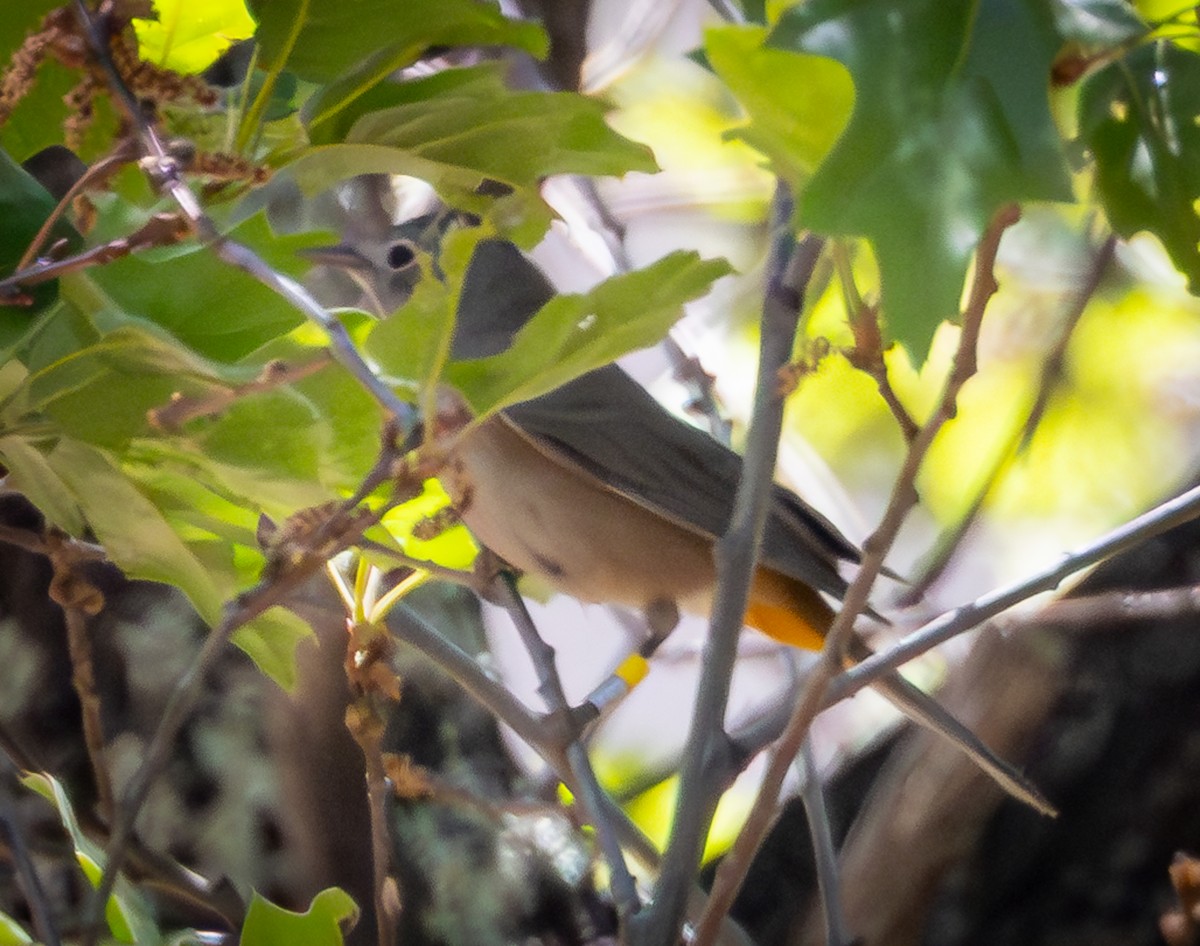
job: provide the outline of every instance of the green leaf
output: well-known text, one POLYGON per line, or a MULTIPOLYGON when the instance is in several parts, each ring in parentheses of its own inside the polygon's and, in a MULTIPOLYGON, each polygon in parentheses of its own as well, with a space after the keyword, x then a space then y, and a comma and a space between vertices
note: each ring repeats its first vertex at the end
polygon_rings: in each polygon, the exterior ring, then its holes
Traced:
POLYGON ((34 942, 32 937, 19 923, 6 913, 0 912, 0 946, 25 946, 34 942))
POLYGON ((475 0, 405 0, 402 10, 391 0, 280 0, 256 0, 251 4, 260 23, 257 35, 264 67, 274 68, 282 64, 302 78, 318 83, 334 81, 377 53, 378 68, 391 67, 380 78, 414 61, 431 46, 512 45, 540 58, 548 48, 544 32, 533 23, 507 20, 495 5, 475 0))
MULTIPOLYGON (((223 361, 236 361, 267 342, 289 331, 303 320, 302 314, 267 286, 219 259, 209 247, 196 247, 182 253, 176 247, 167 258, 151 258, 148 253, 130 256, 91 271, 90 276, 118 308, 157 324, 203 356, 223 361)), ((271 268, 295 279, 308 268, 295 251, 323 242, 323 235, 275 236, 262 214, 256 214, 232 229, 227 236, 252 248, 271 268)))
MULTIPOLYGON (((23 169, 6 151, 0 149, 0 278, 10 276, 40 228, 56 206, 56 202, 40 183, 23 169)), ((53 302, 57 296, 57 280, 31 287, 25 292, 33 304, 15 306, 3 304, 5 300, 0 296, 0 347, 7 346, 24 332, 33 315, 53 302)), ((83 244, 80 236, 69 223, 60 219, 53 228, 51 237, 42 248, 47 249, 57 239, 66 239, 73 251, 83 244)))
POLYGON ((652 172, 657 169, 650 150, 615 133, 604 120, 604 105, 575 93, 514 92, 506 88, 499 65, 445 71, 427 78, 396 84, 366 96, 329 128, 316 130, 336 141, 344 136, 346 143, 316 148, 301 158, 288 171, 308 194, 316 193, 352 175, 372 172, 404 174, 425 179, 452 202, 472 193, 485 177, 519 188, 533 189, 550 174, 620 175, 630 171, 652 172))
POLYGON ((490 414, 510 404, 536 397, 631 351, 657 343, 678 318, 682 304, 705 295, 715 280, 732 272, 724 260, 702 260, 695 252, 676 252, 641 270, 610 278, 583 295, 560 295, 541 308, 518 334, 509 350, 490 358, 450 363, 444 378, 461 391, 478 416, 490 414))
POLYGON ((255 893, 249 906, 239 942, 241 946, 340 946, 343 941, 341 924, 357 916, 358 909, 351 897, 339 888, 330 888, 317 893, 306 913, 296 913, 276 906, 255 893))
POLYGON ((854 98, 854 88, 845 67, 832 59, 764 47, 768 29, 760 26, 727 26, 706 30, 704 49, 710 66, 736 96, 750 117, 749 125, 732 132, 770 158, 774 171, 798 189, 830 150, 849 119, 854 98))
POLYGON ((199 428, 192 436, 203 454, 218 462, 256 470, 273 477, 316 480, 323 436, 320 421, 312 407, 301 395, 285 387, 239 397, 214 419, 199 422, 199 428))
POLYGON ((1157 235, 1176 266, 1186 275, 1191 293, 1200 294, 1200 130, 1200 54, 1162 41, 1138 48, 1123 59, 1090 76, 1082 88, 1079 101, 1080 133, 1096 162, 1095 189, 1115 230, 1126 238, 1144 229, 1157 235))
POLYGON ((192 3, 181 0, 153 0, 153 6, 158 18, 154 20, 134 18, 133 25, 142 59, 160 66, 184 74, 200 73, 220 56, 234 41, 248 38, 255 33, 255 23, 248 13, 242 0, 207 0, 203 3, 192 3))
MULTIPOLYGON (((43 797, 53 805, 74 848, 76 859, 91 885, 98 886, 105 862, 104 849, 82 832, 69 799, 60 782, 46 774, 32 773, 21 777, 22 784, 43 797)), ((139 891, 122 875, 118 880, 106 906, 105 914, 110 933, 119 942, 145 944, 157 943, 160 937, 151 909, 139 891)))
POLYGON ((164 582, 177 586, 186 594, 203 619, 211 624, 219 620, 222 597, 204 566, 171 528, 161 513, 123 473, 109 454, 82 442, 64 439, 48 454, 49 465, 71 490, 90 527, 112 561, 131 577, 164 582))
POLYGON ((152 325, 138 325, 130 318, 130 323, 105 334, 93 343, 81 342, 78 348, 31 373, 23 402, 27 411, 40 411, 53 418, 68 434, 98 445, 121 447, 133 437, 151 433, 147 411, 167 404, 175 393, 199 394, 253 377, 254 368, 222 366, 198 357, 152 325))
POLYGON ((55 472, 42 452, 25 438, 14 435, 0 437, 0 457, 8 471, 6 486, 25 495, 45 516, 49 523, 56 525, 73 535, 81 535, 84 528, 84 519, 74 495, 66 483, 55 472))
POLYGON ((276 605, 233 633, 232 642, 246 653, 265 674, 287 692, 293 692, 297 681, 296 649, 302 641, 315 636, 309 624, 292 612, 276 605))
POLYGON ((881 301, 890 334, 907 348, 914 361, 923 362, 937 325, 956 314, 971 254, 994 212, 1011 201, 1071 199, 1071 189, 1061 144, 1048 105, 1049 70, 1061 44, 1049 7, 1040 0, 815 0, 789 8, 770 37, 769 45, 831 57, 848 66, 856 87, 856 104, 847 130, 817 171, 798 203, 800 224, 831 235, 866 237, 872 243, 881 273, 881 301))

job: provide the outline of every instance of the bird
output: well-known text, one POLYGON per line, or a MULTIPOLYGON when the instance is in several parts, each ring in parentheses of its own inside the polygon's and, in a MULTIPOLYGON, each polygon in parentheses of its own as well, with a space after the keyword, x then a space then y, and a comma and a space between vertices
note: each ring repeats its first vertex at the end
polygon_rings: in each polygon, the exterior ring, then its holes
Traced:
MULTIPOLYGON (((707 433, 670 413, 617 364, 594 369, 543 395, 513 405, 473 425, 452 442, 438 475, 461 519, 480 544, 513 568, 581 601, 621 605, 649 612, 666 605, 705 616, 712 608, 715 583, 714 543, 729 525, 742 468, 742 457, 707 433)), ((860 552, 827 518, 786 487, 774 483, 759 561, 753 579, 744 623, 785 644, 809 650, 820 650, 848 584, 841 569, 859 562, 860 552)), ((543 272, 510 242, 497 237, 479 241, 463 278, 450 354, 456 360, 482 359, 503 352, 533 314, 554 297, 555 289, 543 272)), ((871 685, 916 722, 950 739, 1011 795, 1045 814, 1055 809, 1028 780, 928 695, 893 671, 871 685)), ((872 654, 868 645, 854 633, 848 658, 856 662, 872 654)))

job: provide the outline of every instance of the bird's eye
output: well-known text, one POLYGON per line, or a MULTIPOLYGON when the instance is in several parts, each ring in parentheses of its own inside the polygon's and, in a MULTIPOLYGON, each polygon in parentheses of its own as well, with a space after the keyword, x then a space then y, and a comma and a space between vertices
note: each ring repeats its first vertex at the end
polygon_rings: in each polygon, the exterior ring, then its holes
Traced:
POLYGON ((415 248, 410 240, 398 240, 388 248, 386 257, 387 265, 394 271, 401 271, 409 268, 416 263, 417 257, 415 248))

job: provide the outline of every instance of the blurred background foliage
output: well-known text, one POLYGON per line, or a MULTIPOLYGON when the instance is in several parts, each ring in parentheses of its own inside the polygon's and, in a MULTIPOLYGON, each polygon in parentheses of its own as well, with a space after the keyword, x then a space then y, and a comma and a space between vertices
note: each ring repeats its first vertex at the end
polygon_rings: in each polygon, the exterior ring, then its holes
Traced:
MULTIPOLYGON (((712 375, 740 442, 749 408, 769 207, 777 174, 802 193, 800 219, 843 225, 860 190, 819 170, 831 149, 850 150, 872 199, 864 224, 845 233, 847 266, 868 305, 883 301, 891 384, 918 421, 936 401, 958 339, 951 318, 977 232, 1000 203, 1027 199, 1022 221, 1005 236, 975 375, 920 474, 921 506, 894 553, 892 568, 917 579, 965 521, 971 525, 918 611, 954 605, 1050 561, 1195 477, 1200 384, 1200 304, 1194 295, 1195 176, 1171 166, 1100 182, 1088 148, 1126 148, 1119 91, 1094 83, 1095 111, 1069 76, 1009 123, 1017 143, 996 162, 994 131, 931 136, 910 100, 883 91, 942 89, 903 81, 907 69, 947 67, 871 33, 862 48, 816 50, 805 17, 852 21, 877 12, 873 3, 745 4, 751 24, 730 27, 698 0, 630 16, 624 2, 593 3, 579 81, 590 99, 538 86, 512 91, 508 67, 466 59, 424 69, 427 48, 497 46, 543 56, 549 43, 541 29, 471 0, 413 2, 401 18, 392 3, 156 3, 159 21, 135 23, 143 59, 194 76, 260 19, 260 48, 241 82, 218 82, 212 99, 160 101, 163 126, 204 155, 235 152, 242 163, 196 165, 213 219, 287 276, 315 276, 305 252, 345 237, 374 259, 382 313, 350 308, 338 314, 406 396, 428 399, 438 379, 459 380, 485 411, 652 342, 696 296, 676 336, 712 375), (608 332, 595 344, 541 322, 520 357, 482 367, 450 363, 447 342, 471 249, 496 233, 516 241, 579 297, 551 314, 561 323, 595 317, 608 332), (390 218, 374 230, 338 186, 357 174, 398 174, 387 199, 420 203, 421 180, 474 226, 414 247, 418 268, 445 277, 396 288, 377 254, 397 236, 390 218), (591 177, 639 274, 619 276, 620 263, 544 177, 568 172, 591 177), (1165 199, 1135 200, 1145 176, 1179 187, 1165 199), (978 155, 981 185, 943 195, 978 155), (1123 234, 1099 277, 1110 222, 1123 234), (928 249, 907 230, 955 235, 928 249), (869 172, 890 167, 895 198, 869 172), (502 195, 477 188, 485 176, 505 183, 502 195), (378 320, 395 309, 421 323, 378 320), (408 67, 403 84, 382 80, 408 67)), ((0 313, 0 452, 16 487, 69 532, 92 531, 130 574, 179 584, 206 620, 263 571, 257 524, 347 493, 370 465, 378 446, 381 411, 342 371, 326 369, 163 432, 146 417, 176 394, 200 398, 251 383, 272 358, 299 364, 317 356, 326 339, 274 294, 191 243, 162 247, 64 278, 41 313, 0 313)), ((837 352, 853 343, 845 282, 831 264, 819 273, 805 313, 805 338, 828 340, 833 350, 790 398, 781 475, 858 539, 883 509, 905 444, 873 381, 837 352)), ((1163 0, 999 4, 978 6, 1018 11, 1012 35, 1038 40, 1001 49, 1008 32, 963 43, 972 77, 1013 73, 1016 97, 1040 92, 1063 39, 1086 69, 1138 47, 1139 80, 1169 65, 1186 91, 1168 104, 1194 135, 1195 10, 1163 0), (1142 45, 1144 20, 1176 46, 1142 45)), ((49 58, 0 126, 0 144, 15 163, 63 142, 89 162, 107 153, 119 120, 102 94, 88 123, 69 122, 78 70, 49 58)), ((608 781, 634 791, 675 733, 645 734, 646 705, 631 701, 595 753, 608 781)), ((132 166, 118 172, 94 199, 90 245, 127 235, 168 205, 132 166)), ((276 681, 294 681, 291 653, 305 626, 275 611, 239 642, 276 681)), ((459 531, 428 542, 404 534, 441 499, 429 494, 392 515, 390 542, 461 568, 473 551, 459 531)), ((576 632, 555 641, 583 693, 617 656, 576 632)), ((0 23, 0 57, 6 58, 55 3, 9 0, 0 23)), ((968 5, 913 4, 903 39, 961 29, 968 5)), ((661 355, 635 355, 628 365, 674 409, 687 400, 661 355)), ((666 823, 669 781, 639 798, 652 833, 666 823)), ((3 267, 30 236, 29 219, 5 216, 3 267)), ((46 195, 25 201, 17 172, 0 181, 16 207, 45 214, 46 195)), ((780 682, 781 669, 750 658, 749 690, 780 682)), ((656 699, 676 706, 689 684, 672 681, 656 699)))

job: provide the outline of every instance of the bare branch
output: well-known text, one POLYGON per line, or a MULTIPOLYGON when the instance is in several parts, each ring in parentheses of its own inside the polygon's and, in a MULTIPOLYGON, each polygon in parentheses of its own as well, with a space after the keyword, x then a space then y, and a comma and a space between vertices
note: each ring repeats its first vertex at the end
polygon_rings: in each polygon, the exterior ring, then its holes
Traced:
POLYGON ((285 533, 273 550, 259 583, 227 604, 222 622, 210 632, 203 646, 176 685, 139 766, 122 794, 105 853, 104 876, 94 892, 83 939, 84 946, 93 946, 104 916, 104 906, 111 894, 133 835, 135 821, 167 759, 176 737, 202 695, 205 675, 227 646, 235 631, 284 600, 319 570, 339 551, 352 544, 379 517, 359 511, 360 500, 389 478, 396 458, 395 448, 386 442, 384 451, 353 497, 319 516, 316 524, 305 522, 296 528, 303 534, 292 536, 285 533))
POLYGON ((773 218, 778 236, 767 269, 768 283, 763 311, 760 355, 755 402, 742 473, 728 530, 718 541, 714 550, 717 584, 697 695, 680 777, 680 790, 660 881, 653 903, 629 923, 630 941, 645 946, 665 946, 676 941, 690 889, 720 792, 736 771, 732 745, 723 725, 736 651, 767 517, 783 414, 783 401, 779 373, 789 361, 806 288, 825 242, 812 234, 797 244, 790 232, 791 198, 784 184, 778 186, 773 218))
POLYGON ((988 619, 1041 592, 1054 590, 1064 580, 1082 570, 1114 556, 1172 528, 1200 517, 1200 487, 1196 487, 1117 528, 1052 565, 1023 580, 993 591, 962 607, 946 612, 905 637, 891 648, 876 654, 841 675, 829 688, 830 699, 842 699, 853 694, 883 673, 895 669, 940 644, 979 625, 988 619))
POLYGON ((959 346, 937 408, 911 445, 897 478, 887 510, 875 532, 866 540, 859 572, 847 590, 841 608, 828 633, 821 660, 811 674, 783 734, 773 752, 758 795, 734 847, 718 869, 710 899, 696 932, 696 944, 713 943, 719 921, 728 912, 749 868, 754 855, 769 829, 783 780, 817 713, 824 707, 830 686, 839 670, 852 634, 854 621, 866 608, 870 590, 883 566, 883 561, 908 513, 916 503, 915 478, 929 447, 945 422, 955 415, 958 391, 975 371, 978 336, 984 309, 995 289, 994 262, 1001 236, 1019 217, 1016 207, 1006 208, 998 213, 980 241, 959 346))
POLYGON ((539 683, 538 691, 550 712, 550 720, 559 722, 563 728, 567 764, 579 788, 579 799, 588 820, 595 828, 600 846, 611 873, 610 883, 619 914, 626 919, 636 913, 640 906, 636 884, 625 862, 620 839, 607 815, 612 806, 605 804, 606 796, 595 774, 585 748, 580 739, 580 726, 575 722, 554 662, 554 650, 541 637, 518 590, 515 575, 507 569, 498 575, 495 590, 500 593, 534 665, 539 683))
POLYGON ((244 384, 219 389, 202 396, 185 396, 176 394, 166 406, 151 409, 147 414, 148 422, 157 429, 169 432, 178 432, 186 423, 197 418, 214 416, 225 410, 236 401, 249 395, 271 390, 284 384, 290 384, 316 373, 331 363, 332 357, 328 351, 321 351, 311 360, 302 364, 291 365, 277 358, 265 364, 258 378, 244 384))
POLYGON ((1013 432, 1010 442, 1001 452, 961 520, 945 535, 939 538, 933 558, 923 565, 921 574, 904 592, 899 601, 902 606, 917 602, 943 572, 967 531, 975 521, 986 499, 1013 462, 1030 443, 1054 394, 1060 389, 1064 378, 1064 366, 1066 351, 1078 325, 1112 260, 1117 238, 1110 233, 1096 252, 1082 284, 1074 294, 1056 340, 1044 357, 1040 371, 1035 399, 1021 427, 1013 432))

